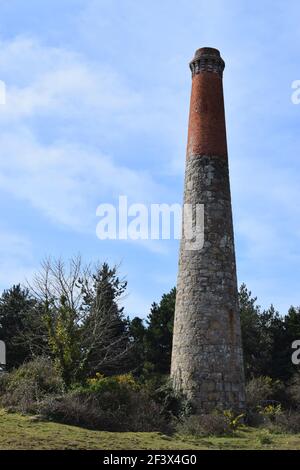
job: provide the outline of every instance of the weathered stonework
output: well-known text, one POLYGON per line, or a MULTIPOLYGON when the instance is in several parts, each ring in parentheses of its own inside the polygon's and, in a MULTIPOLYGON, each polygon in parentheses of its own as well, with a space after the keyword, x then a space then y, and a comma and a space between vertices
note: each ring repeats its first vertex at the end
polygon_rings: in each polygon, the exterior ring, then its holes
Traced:
MULTIPOLYGON (((181 241, 175 315, 171 374, 175 388, 184 392, 199 412, 206 412, 218 408, 226 409, 230 408, 241 409, 244 405, 244 378, 240 323, 238 303, 236 271, 230 189, 225 128, 222 81, 219 75, 215 75, 219 81, 212 81, 219 99, 216 103, 212 97, 212 108, 208 100, 206 111, 200 110, 199 122, 203 124, 200 130, 194 125, 195 132, 189 132, 189 139, 194 145, 188 145, 185 180, 184 204, 204 204, 204 246, 197 250, 190 250, 184 234, 181 241), (203 148, 203 141, 209 153, 193 153, 194 149, 203 148), (222 139, 217 143, 212 141, 214 136, 211 130, 214 125, 215 137, 222 139), (224 150, 217 154, 212 154, 214 147, 224 150), (214 120, 211 126, 208 120, 214 120)), ((197 100, 201 101, 206 90, 197 81, 193 81, 193 85, 190 115, 190 124, 194 117, 197 100)), ((203 69, 206 83, 212 74, 203 69)))
POLYGON ((190 68, 193 76, 198 73, 205 71, 217 73, 222 79, 224 68, 225 68, 225 64, 223 60, 220 55, 219 51, 217 49, 209 48, 202 48, 197 50, 193 59, 190 63, 190 68))

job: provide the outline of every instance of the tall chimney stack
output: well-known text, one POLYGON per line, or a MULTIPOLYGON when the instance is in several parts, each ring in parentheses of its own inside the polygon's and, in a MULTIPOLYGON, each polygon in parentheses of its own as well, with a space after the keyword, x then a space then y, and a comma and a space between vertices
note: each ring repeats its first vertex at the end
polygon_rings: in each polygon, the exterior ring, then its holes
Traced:
POLYGON ((192 88, 190 106, 184 196, 184 205, 203 205, 204 211, 203 227, 204 235, 203 245, 193 250, 184 232, 181 240, 173 341, 171 375, 175 389, 180 390, 191 400, 197 412, 208 412, 215 409, 242 409, 244 405, 244 377, 234 243, 228 162, 222 76, 225 64, 218 50, 206 47, 197 50, 190 64, 192 75, 192 88))

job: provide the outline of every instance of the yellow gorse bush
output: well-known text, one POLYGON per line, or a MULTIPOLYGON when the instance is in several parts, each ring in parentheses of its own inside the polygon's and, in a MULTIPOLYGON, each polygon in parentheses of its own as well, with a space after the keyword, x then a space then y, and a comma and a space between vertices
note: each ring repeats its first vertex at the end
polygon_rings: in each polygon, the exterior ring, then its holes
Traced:
POLYGON ((90 385, 94 385, 98 383, 100 381, 104 379, 105 377, 104 375, 100 373, 96 373, 95 377, 93 378, 87 379, 87 383, 90 385))
POLYGON ((87 380, 87 381, 89 385, 96 385, 100 382, 105 381, 113 381, 121 385, 124 385, 129 387, 133 389, 138 389, 139 387, 138 383, 137 382, 131 373, 118 375, 110 377, 106 377, 102 374, 100 373, 96 373, 95 377, 87 380))
POLYGON ((243 414, 237 415, 230 410, 224 410, 223 412, 223 416, 225 417, 228 422, 229 425, 232 430, 236 430, 238 428, 242 421, 245 415, 246 414, 243 414))
POLYGON ((281 404, 273 405, 275 404, 269 404, 261 409, 259 412, 261 414, 265 416, 274 417, 282 413, 282 409, 281 404))

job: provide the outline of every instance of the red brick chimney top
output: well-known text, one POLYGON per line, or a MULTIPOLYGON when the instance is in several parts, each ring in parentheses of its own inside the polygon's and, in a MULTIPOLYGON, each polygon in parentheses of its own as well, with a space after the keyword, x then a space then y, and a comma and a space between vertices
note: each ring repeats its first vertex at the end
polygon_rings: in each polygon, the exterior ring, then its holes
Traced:
POLYGON ((190 63, 190 68, 192 72, 192 89, 190 107, 187 153, 187 157, 194 155, 210 155, 223 157, 227 157, 227 149, 225 119, 223 94, 222 77, 225 64, 218 50, 213 48, 204 47, 196 51, 194 58, 190 63))

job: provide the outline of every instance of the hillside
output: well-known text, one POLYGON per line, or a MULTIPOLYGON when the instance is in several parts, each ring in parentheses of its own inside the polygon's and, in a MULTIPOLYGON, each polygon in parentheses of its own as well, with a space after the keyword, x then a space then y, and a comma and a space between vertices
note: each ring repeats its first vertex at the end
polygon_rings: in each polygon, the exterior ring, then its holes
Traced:
POLYGON ((300 449, 300 434, 296 435, 270 434, 263 430, 257 430, 246 428, 238 432, 235 437, 213 438, 184 438, 177 436, 171 437, 156 433, 113 433, 97 431, 92 431, 81 428, 54 423, 37 421, 36 418, 8 413, 2 410, 0 414, 0 449, 31 449, 35 450, 42 449, 102 449, 106 450, 143 449, 172 450, 189 449, 257 449, 300 449))

